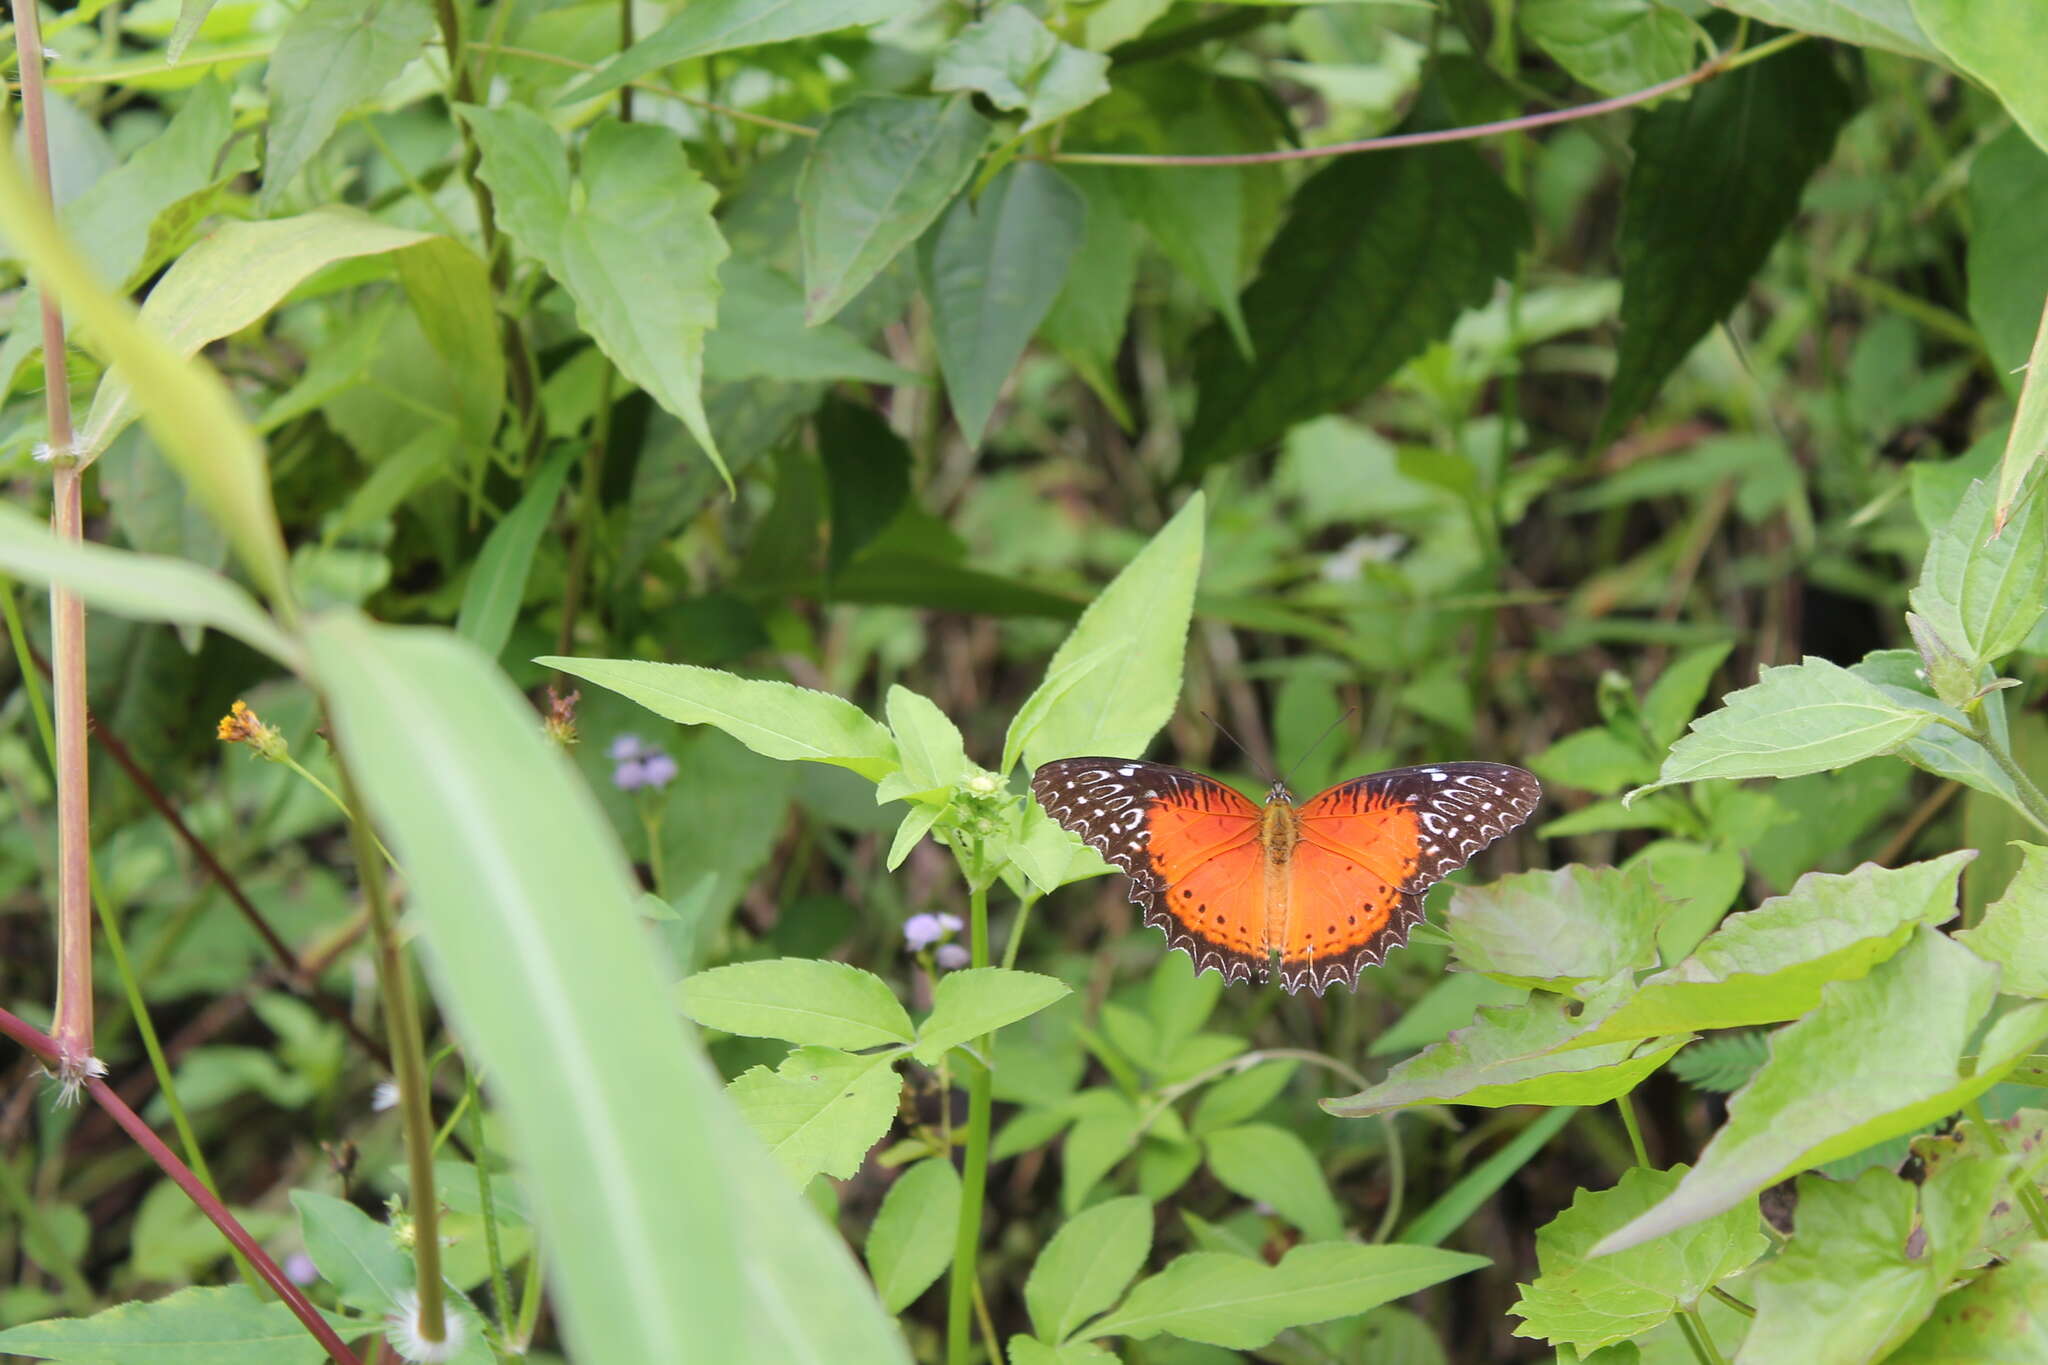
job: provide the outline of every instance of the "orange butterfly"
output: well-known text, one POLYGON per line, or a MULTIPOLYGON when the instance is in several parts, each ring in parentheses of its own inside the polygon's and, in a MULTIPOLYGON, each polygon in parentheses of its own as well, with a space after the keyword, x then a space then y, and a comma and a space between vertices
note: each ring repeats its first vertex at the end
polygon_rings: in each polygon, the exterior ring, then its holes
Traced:
POLYGON ((1291 992, 1311 985, 1319 995, 1337 981, 1354 988, 1360 968, 1380 963, 1423 917, 1422 893, 1490 843, 1526 821, 1542 796, 1535 776, 1514 766, 1481 762, 1444 763, 1391 770, 1337 784, 1297 807, 1283 782, 1274 782, 1263 810, 1216 781, 1179 768, 1104 756, 1050 762, 1036 769, 1030 788, 1047 813, 1129 876, 1131 899, 1144 910, 1143 921, 1166 931, 1169 946, 1189 953, 1198 974, 1213 967, 1229 981, 1270 980, 1275 956, 1282 985, 1291 992))

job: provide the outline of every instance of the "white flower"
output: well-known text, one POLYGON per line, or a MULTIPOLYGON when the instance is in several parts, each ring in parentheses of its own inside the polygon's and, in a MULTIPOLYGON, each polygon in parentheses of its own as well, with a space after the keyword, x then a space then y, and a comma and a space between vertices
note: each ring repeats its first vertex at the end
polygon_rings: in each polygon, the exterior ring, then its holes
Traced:
POLYGON ((395 1080, 387 1080, 379 1083, 374 1090, 372 1101, 373 1112, 383 1112, 396 1107, 400 1100, 400 1090, 395 1080))
POLYGON ((400 1290, 396 1297, 397 1311, 386 1316, 387 1332, 385 1338, 403 1360, 438 1365, 456 1358, 465 1343, 466 1321, 453 1311, 453 1305, 444 1301, 444 1335, 440 1341, 430 1341, 421 1335, 417 1294, 410 1290, 400 1290))

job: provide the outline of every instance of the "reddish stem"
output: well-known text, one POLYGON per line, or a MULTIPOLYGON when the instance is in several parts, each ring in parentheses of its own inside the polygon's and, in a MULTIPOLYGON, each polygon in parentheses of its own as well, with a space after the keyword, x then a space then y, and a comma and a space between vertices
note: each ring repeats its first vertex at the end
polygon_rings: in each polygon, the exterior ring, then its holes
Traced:
MULTIPOLYGON (((102 1080, 89 1077, 84 1086, 94 1099, 150 1156, 165 1173, 180 1186, 308 1329, 337 1365, 361 1365, 359 1361, 324 1318, 201 1180, 165 1145, 142 1119, 102 1080)), ((0 1030, 48 1064, 58 1060, 58 1043, 8 1011, 0 1008, 0 1030)))

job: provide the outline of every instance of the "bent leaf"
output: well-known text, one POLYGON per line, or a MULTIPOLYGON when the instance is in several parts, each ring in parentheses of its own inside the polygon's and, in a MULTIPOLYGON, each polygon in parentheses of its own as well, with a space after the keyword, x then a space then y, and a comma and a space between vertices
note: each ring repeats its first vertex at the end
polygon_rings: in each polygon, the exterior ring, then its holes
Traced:
POLYGON ((686 979, 680 988, 684 1011, 700 1025, 743 1036, 781 1039, 799 1045, 809 1044, 851 1050, 910 1043, 915 1035, 909 1017, 886 982, 869 972, 839 962, 793 958, 737 963, 697 973, 686 979))

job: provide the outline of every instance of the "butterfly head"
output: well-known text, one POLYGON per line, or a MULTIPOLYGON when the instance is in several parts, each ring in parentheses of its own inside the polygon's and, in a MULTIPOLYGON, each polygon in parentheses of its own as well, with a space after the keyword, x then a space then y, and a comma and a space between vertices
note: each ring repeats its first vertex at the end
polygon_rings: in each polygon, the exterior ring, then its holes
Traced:
POLYGON ((1292 795, 1284 780, 1275 778, 1270 785, 1266 800, 1266 804, 1283 803, 1290 806, 1294 804, 1292 795))

